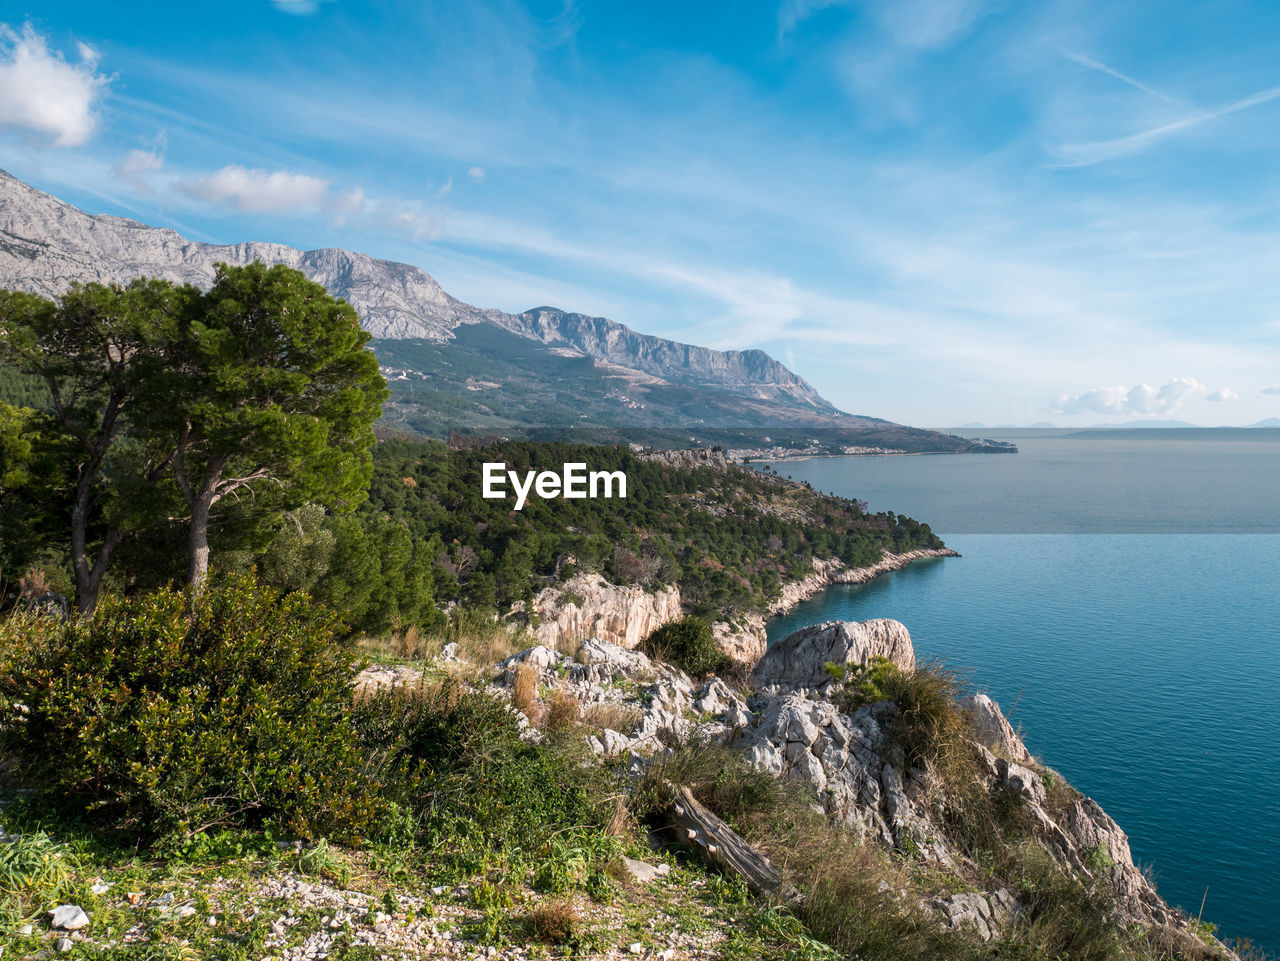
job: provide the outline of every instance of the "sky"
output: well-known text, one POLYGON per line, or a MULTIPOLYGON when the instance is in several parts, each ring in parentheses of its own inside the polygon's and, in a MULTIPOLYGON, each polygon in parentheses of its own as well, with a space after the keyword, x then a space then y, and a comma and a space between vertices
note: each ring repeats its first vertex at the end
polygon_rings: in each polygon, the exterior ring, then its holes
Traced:
POLYGON ((516 312, 543 304, 612 318, 643 332, 725 349, 760 348, 789 365, 841 409, 918 425, 1119 423, 1148 418, 1245 425, 1280 413, 1280 6, 1269 2, 1121 3, 1080 0, 747 0, 355 3, 348 0, 226 0, 215 7, 171 3, 0 3, 0 168, 90 212, 123 215, 217 244, 260 239, 306 248, 338 246, 421 266, 462 301, 516 312))

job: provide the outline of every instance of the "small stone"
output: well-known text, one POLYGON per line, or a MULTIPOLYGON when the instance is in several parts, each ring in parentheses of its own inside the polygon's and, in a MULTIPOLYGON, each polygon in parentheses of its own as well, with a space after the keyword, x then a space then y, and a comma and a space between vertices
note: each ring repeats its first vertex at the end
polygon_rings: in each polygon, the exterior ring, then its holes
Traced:
POLYGON ((185 905, 177 909, 176 913, 179 918, 184 918, 192 916, 197 913, 195 908, 189 905, 185 905))
POLYGON ((34 930, 34 925, 27 923, 20 926, 17 933, 21 936, 30 936, 34 930))
POLYGON ((91 886, 91 890, 93 894, 98 895, 104 894, 110 889, 111 885, 98 878, 91 886))
POLYGON ((656 866, 642 861, 630 858, 624 858, 624 865, 629 874, 638 881, 642 883, 650 883, 669 872, 669 866, 665 864, 656 866))
POLYGON ((54 947, 58 953, 64 953, 70 951, 73 946, 73 942, 68 938, 63 937, 56 940, 54 947))
POLYGON ((644 953, 644 945, 638 942, 636 942, 629 945, 628 950, 629 954, 638 955, 644 953))
POLYGON ((51 916, 51 928, 58 930, 75 931, 87 926, 90 922, 89 915, 78 905, 63 904, 49 912, 51 916))
POLYGON ((207 919, 207 925, 210 927, 216 927, 217 923, 217 918, 211 914, 207 919))

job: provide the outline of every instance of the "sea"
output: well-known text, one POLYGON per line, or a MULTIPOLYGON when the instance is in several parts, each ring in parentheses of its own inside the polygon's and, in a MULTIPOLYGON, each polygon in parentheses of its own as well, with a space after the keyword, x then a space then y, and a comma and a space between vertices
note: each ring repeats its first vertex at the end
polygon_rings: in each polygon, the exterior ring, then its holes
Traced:
POLYGON ((981 431, 982 436, 1015 442, 1020 453, 830 457, 773 464, 779 474, 927 522, 963 557, 924 561, 861 585, 835 586, 768 624, 771 643, 803 626, 835 619, 896 618, 909 627, 918 656, 940 658, 998 701, 1035 755, 1096 801, 1127 831, 1136 863, 1148 867, 1164 899, 1217 925, 1220 938, 1248 940, 1273 955, 1280 949, 1280 430, 1249 431, 981 431))

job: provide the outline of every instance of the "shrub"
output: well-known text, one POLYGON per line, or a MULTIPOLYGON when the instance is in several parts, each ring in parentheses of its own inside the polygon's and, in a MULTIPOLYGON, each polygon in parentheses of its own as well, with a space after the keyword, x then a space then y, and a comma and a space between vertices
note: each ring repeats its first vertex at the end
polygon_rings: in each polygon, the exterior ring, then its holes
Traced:
POLYGON ((730 664, 731 660, 716 644, 710 625, 706 621, 694 616, 688 616, 659 626, 643 640, 642 649, 651 657, 674 665, 695 678, 722 670, 730 664))
POLYGON ((567 826, 604 824, 612 812, 617 788, 598 764, 586 763, 588 750, 579 737, 552 737, 542 744, 523 740, 517 713, 506 699, 451 676, 433 685, 375 693, 359 703, 354 717, 365 749, 388 756, 387 782, 398 786, 398 800, 422 815, 428 844, 435 842, 445 853, 461 849, 460 836, 471 836, 486 850, 536 850, 552 832, 567 826))
POLYGON ((236 578, 195 598, 172 589, 124 601, 107 598, 91 617, 57 623, 20 618, 0 624, 11 659, 0 671, 0 745, 30 785, 85 813, 98 825, 147 837, 169 834, 188 835, 216 827, 255 827, 270 823, 296 835, 354 839, 374 827, 386 809, 348 720, 353 676, 352 658, 331 642, 337 621, 301 595, 284 596, 236 578))
POLYGON ((884 657, 878 657, 862 667, 845 672, 843 687, 834 698, 843 711, 852 713, 865 704, 888 700, 897 705, 902 715, 893 722, 891 731, 893 739, 902 749, 908 764, 944 760, 943 756, 959 747, 968 722, 957 701, 963 687, 958 674, 935 661, 923 661, 912 671, 902 671, 884 657))
POLYGON ((530 913, 530 926, 534 937, 538 940, 551 945, 560 945, 571 941, 577 932, 579 924, 579 917, 577 909, 573 901, 567 898, 558 898, 538 904, 530 913))

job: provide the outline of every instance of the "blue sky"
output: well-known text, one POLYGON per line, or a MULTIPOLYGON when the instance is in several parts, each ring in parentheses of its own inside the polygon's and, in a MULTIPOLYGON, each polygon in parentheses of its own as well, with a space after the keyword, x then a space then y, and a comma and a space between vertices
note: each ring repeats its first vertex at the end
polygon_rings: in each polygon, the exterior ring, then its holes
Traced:
POLYGON ((216 243, 266 239, 302 247, 341 246, 420 265, 464 301, 516 311, 545 304, 611 317, 642 331, 723 348, 761 347, 794 368, 841 408, 915 424, 1119 422, 1150 417, 1232 425, 1280 415, 1280 7, 1274 4, 928 0, 714 2, 376 3, 321 0, 230 0, 212 8, 166 3, 0 5, 0 167, 89 211, 122 214, 216 243))

